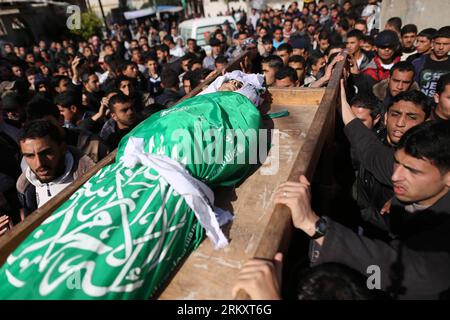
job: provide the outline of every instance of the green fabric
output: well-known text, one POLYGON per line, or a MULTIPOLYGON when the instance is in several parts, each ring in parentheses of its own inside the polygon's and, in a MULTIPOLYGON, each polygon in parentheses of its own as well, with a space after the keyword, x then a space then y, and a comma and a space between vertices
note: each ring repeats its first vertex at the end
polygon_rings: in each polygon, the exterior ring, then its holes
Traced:
MULTIPOLYGON (((203 238, 203 229, 184 200, 155 170, 142 166, 124 168, 122 160, 105 167, 89 180, 21 243, 0 270, 0 299, 147 299, 162 286, 181 260, 198 246, 203 238)), ((148 152, 171 155, 176 142, 169 139, 174 130, 184 127, 193 137, 200 132, 205 133, 209 128, 226 129, 258 129, 260 125, 259 113, 247 98, 237 93, 215 93, 189 99, 169 109, 154 115, 135 128, 120 144, 117 157, 122 156, 127 139, 132 136, 144 138, 148 143, 148 152)), ((229 159, 224 164, 186 164, 187 171, 209 184, 229 185, 243 179, 251 166, 244 164, 231 164, 233 159, 229 159)), ((249 139, 236 146, 234 155, 249 153, 249 146, 257 142, 249 139)), ((208 144, 201 143, 202 150, 208 150, 208 144)), ((229 144, 224 136, 221 142, 224 146, 229 144)))
POLYGON ((164 154, 185 164, 187 170, 196 178, 211 186, 228 186, 233 185, 240 181, 250 170, 248 154, 256 155, 257 140, 257 130, 261 125, 261 119, 259 111, 245 96, 234 92, 218 92, 197 96, 186 100, 169 109, 154 114, 139 125, 123 138, 119 145, 116 159, 120 159, 124 152, 129 137, 143 138, 145 142, 145 152, 164 154), (211 130, 219 134, 220 139, 213 145, 214 135, 206 135, 211 130), (220 163, 207 163, 202 160, 209 160, 202 155, 210 156, 211 161, 218 159, 220 163), (244 159, 241 164, 237 163, 239 159, 244 159), (234 133, 238 138, 232 139, 234 133), (186 163, 185 158, 190 159, 186 163))

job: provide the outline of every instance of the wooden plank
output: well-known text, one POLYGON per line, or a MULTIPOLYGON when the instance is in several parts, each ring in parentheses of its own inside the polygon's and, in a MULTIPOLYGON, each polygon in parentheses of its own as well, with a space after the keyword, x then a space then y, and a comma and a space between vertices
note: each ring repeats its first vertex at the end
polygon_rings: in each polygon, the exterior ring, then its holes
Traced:
MULTIPOLYGON (((337 64, 327 87, 324 95, 313 121, 307 134, 306 140, 287 180, 290 181, 298 181, 300 175, 304 175, 311 181, 325 141, 332 133, 334 127, 335 115, 335 107, 337 103, 339 88, 339 83, 345 67, 346 59, 337 64)), ((289 209, 283 205, 277 205, 265 230, 262 239, 255 252, 254 257, 270 259, 280 250, 284 252, 287 250, 287 243, 289 243, 292 231, 292 223, 289 209)), ((241 290, 235 299, 249 299, 249 296, 241 290)))
MULTIPOLYGON (((7 258, 28 235, 48 217, 79 188, 94 175, 105 166, 114 162, 117 150, 117 148, 98 163, 79 179, 71 184, 59 194, 53 198, 40 208, 31 213, 26 219, 17 225, 11 230, 7 232, 4 236, 0 237, 0 265, 1 267, 7 258)), ((238 69, 241 62, 245 59, 251 58, 255 53, 255 51, 246 51, 231 62, 226 68, 226 73, 238 69)), ((199 93, 206 86, 217 78, 218 74, 215 75, 195 88, 192 92, 177 102, 180 102, 199 93)))
POLYGON ((279 106, 295 106, 308 104, 309 105, 319 105, 323 97, 325 92, 325 88, 319 88, 315 89, 311 88, 284 88, 270 87, 269 89, 272 99, 272 104, 279 106))

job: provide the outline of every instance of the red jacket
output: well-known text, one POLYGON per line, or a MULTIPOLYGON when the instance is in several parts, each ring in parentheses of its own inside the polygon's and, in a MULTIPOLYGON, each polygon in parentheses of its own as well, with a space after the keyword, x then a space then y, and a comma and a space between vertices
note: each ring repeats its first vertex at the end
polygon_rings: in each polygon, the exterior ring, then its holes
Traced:
MULTIPOLYGON (((381 81, 388 78, 390 74, 390 70, 389 69, 385 69, 381 66, 381 62, 378 56, 375 56, 372 60, 366 67, 363 71, 363 74, 369 75, 370 76, 377 82, 381 81)), ((400 61, 400 57, 396 57, 393 61, 394 64, 400 61)))

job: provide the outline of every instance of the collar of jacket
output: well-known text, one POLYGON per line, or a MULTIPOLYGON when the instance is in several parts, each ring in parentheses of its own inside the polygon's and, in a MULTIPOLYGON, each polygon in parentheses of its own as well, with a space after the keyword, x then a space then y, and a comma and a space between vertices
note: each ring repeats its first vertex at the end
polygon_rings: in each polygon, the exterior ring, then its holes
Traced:
MULTIPOLYGON (((432 205, 426 208, 425 210, 430 211, 437 214, 450 214, 450 192, 447 192, 445 195, 438 200, 432 205)), ((401 206, 399 207, 404 207, 409 204, 402 202, 395 197, 394 197, 392 201, 392 205, 401 206)))

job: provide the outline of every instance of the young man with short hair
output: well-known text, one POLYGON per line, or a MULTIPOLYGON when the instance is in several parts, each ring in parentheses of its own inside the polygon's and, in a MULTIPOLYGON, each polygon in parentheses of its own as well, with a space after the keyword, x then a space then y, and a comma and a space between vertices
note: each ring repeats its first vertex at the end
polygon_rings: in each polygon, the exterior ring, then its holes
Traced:
POLYGON ((291 41, 291 45, 293 49, 293 50, 292 54, 302 56, 306 61, 309 57, 310 45, 310 39, 306 36, 297 36, 299 37, 292 38, 291 41))
POLYGON ((69 77, 63 76, 54 76, 52 80, 52 86, 55 92, 58 94, 68 91, 71 85, 71 81, 70 81, 69 77))
POLYGON ((262 58, 265 58, 273 54, 275 50, 274 50, 272 37, 268 35, 264 35, 266 36, 263 36, 261 42, 262 40, 260 54, 262 58))
POLYGON ((220 40, 216 39, 217 38, 212 38, 209 43, 211 47, 211 54, 203 59, 203 68, 210 70, 214 70, 214 63, 216 58, 222 54, 222 46, 220 40))
POLYGON ((428 28, 423 30, 417 35, 415 45, 416 53, 412 54, 406 60, 411 62, 420 57, 423 55, 427 55, 431 53, 432 45, 432 40, 437 31, 436 29, 432 28, 428 28))
POLYGON ((181 57, 185 54, 183 49, 181 47, 177 46, 172 36, 170 35, 165 35, 163 39, 163 43, 168 46, 170 55, 176 57, 180 58, 181 57))
POLYGON ((204 50, 199 46, 197 44, 197 40, 192 38, 188 38, 186 42, 186 48, 185 50, 187 54, 190 53, 195 55, 199 58, 203 60, 206 55, 205 50, 204 50))
POLYGON ((89 116, 82 107, 80 99, 76 96, 75 92, 67 91, 57 95, 54 100, 54 101, 58 108, 62 117, 64 118, 64 122, 63 127, 67 128, 71 128, 73 129, 78 127, 79 122, 89 116))
POLYGON ((285 66, 277 71, 275 75, 275 87, 297 87, 298 85, 298 79, 296 71, 293 68, 285 66))
POLYGON ((304 84, 304 80, 306 72, 306 61, 302 56, 296 55, 292 55, 291 57, 290 55, 288 62, 288 66, 292 68, 296 71, 298 80, 299 82, 299 86, 301 86, 304 84))
POLYGON ((165 44, 161 44, 156 47, 156 53, 158 60, 158 62, 162 68, 164 66, 167 64, 168 64, 172 63, 178 59, 178 58, 170 54, 170 50, 168 46, 165 44))
POLYGON ((367 65, 369 64, 370 60, 362 50, 361 47, 364 36, 360 30, 354 30, 351 31, 347 34, 346 47, 350 56, 356 61, 359 70, 364 70, 367 65))
POLYGON ((276 72, 284 66, 282 59, 279 56, 273 55, 267 57, 262 60, 262 70, 264 75, 266 86, 269 87, 275 85, 275 76, 276 72))
POLYGON ((155 58, 151 56, 146 59, 146 60, 145 64, 147 69, 146 74, 148 87, 147 90, 150 94, 153 97, 162 91, 161 84, 161 80, 158 63, 156 58, 155 58))
POLYGON ((376 53, 376 47, 375 45, 373 36, 369 35, 365 35, 362 40, 361 44, 361 48, 368 58, 371 60, 375 57, 376 53))
POLYGON ((37 120, 29 123, 24 126, 22 135, 20 138, 20 148, 27 166, 25 170, 17 180, 17 189, 20 201, 26 216, 43 205, 67 187, 72 182, 80 177, 92 167, 94 163, 88 156, 84 155, 77 149, 66 145, 63 138, 63 134, 61 130, 54 122, 46 120, 37 120))
POLYGON ((435 120, 450 120, 450 72, 440 77, 437 84, 436 91, 434 98, 436 105, 433 109, 431 114, 430 119, 435 120))
POLYGON ((81 75, 81 80, 83 88, 83 94, 85 94, 87 98, 87 109, 92 111, 97 112, 100 106, 100 102, 104 94, 104 92, 100 89, 100 85, 98 76, 93 72, 86 72, 81 75))
POLYGON ((405 61, 410 56, 416 53, 416 50, 414 45, 417 37, 417 26, 413 24, 408 24, 404 26, 403 26, 401 30, 401 34, 402 52, 401 61, 405 61))
POLYGON ((322 31, 319 33, 316 50, 317 51, 325 55, 326 54, 327 50, 330 46, 330 36, 328 32, 326 31, 322 31))
POLYGON ((399 17, 392 17, 388 19, 385 25, 385 30, 391 30, 397 33, 398 36, 401 37, 402 19, 399 17))
POLYGON ((221 55, 216 58, 214 63, 215 69, 215 71, 219 74, 223 73, 222 72, 226 67, 228 63, 228 59, 225 56, 221 55))
POLYGON ((326 59, 324 55, 319 51, 313 51, 309 57, 308 62, 309 67, 307 71, 307 74, 304 81, 305 86, 308 86, 319 79, 321 75, 320 72, 322 69, 326 64, 326 59))
POLYGON ((361 19, 358 20, 357 19, 354 25, 354 29, 357 30, 361 31, 364 35, 367 35, 368 33, 367 24, 365 20, 361 19))
POLYGON ((273 31, 273 47, 274 47, 276 51, 280 45, 284 43, 285 43, 283 36, 283 29, 280 27, 275 27, 273 31))
POLYGON ((384 106, 384 110, 391 104, 394 97, 401 92, 412 90, 419 90, 419 86, 415 83, 414 79, 415 71, 414 66, 410 62, 404 61, 400 61, 393 66, 390 70, 390 74, 389 78, 381 81, 377 83, 373 86, 373 93, 378 99, 382 101, 384 106))
POLYGON ((362 95, 357 95, 352 99, 350 103, 351 109, 355 116, 362 121, 363 124, 368 128, 372 130, 379 122, 381 118, 381 106, 379 101, 370 95, 366 95, 360 94, 362 95))
POLYGON ((119 67, 119 72, 120 70, 119 76, 123 76, 127 77, 131 79, 135 82, 136 89, 142 91, 146 91, 148 87, 148 82, 144 75, 140 72, 137 64, 131 61, 127 61, 122 63, 119 67))
POLYGON ((287 43, 284 43, 280 45, 276 51, 276 55, 278 55, 282 60, 284 65, 287 66, 289 57, 292 55, 293 50, 291 45, 287 43))
POLYGON ((155 102, 163 107, 168 108, 172 106, 182 97, 179 93, 179 81, 177 73, 169 68, 167 68, 162 70, 161 77, 161 86, 163 89, 162 93, 155 97, 155 102))
POLYGON ((430 55, 424 55, 419 58, 414 60, 413 64, 416 70, 415 81, 419 84, 421 91, 425 93, 428 97, 433 97, 435 93, 437 81, 442 75, 450 72, 450 60, 448 55, 450 51, 450 27, 442 27, 434 36, 432 42, 432 49, 430 55))
POLYGON ((144 61, 141 49, 139 48, 135 48, 131 50, 131 61, 135 63, 138 68, 139 72, 144 73, 146 69, 144 63, 144 61))
POLYGON ((121 139, 133 129, 137 125, 138 121, 135 109, 132 103, 134 101, 129 97, 120 92, 111 97, 108 101, 111 118, 110 120, 106 122, 99 134, 99 136, 103 139, 110 150, 114 150, 118 145, 121 139))

